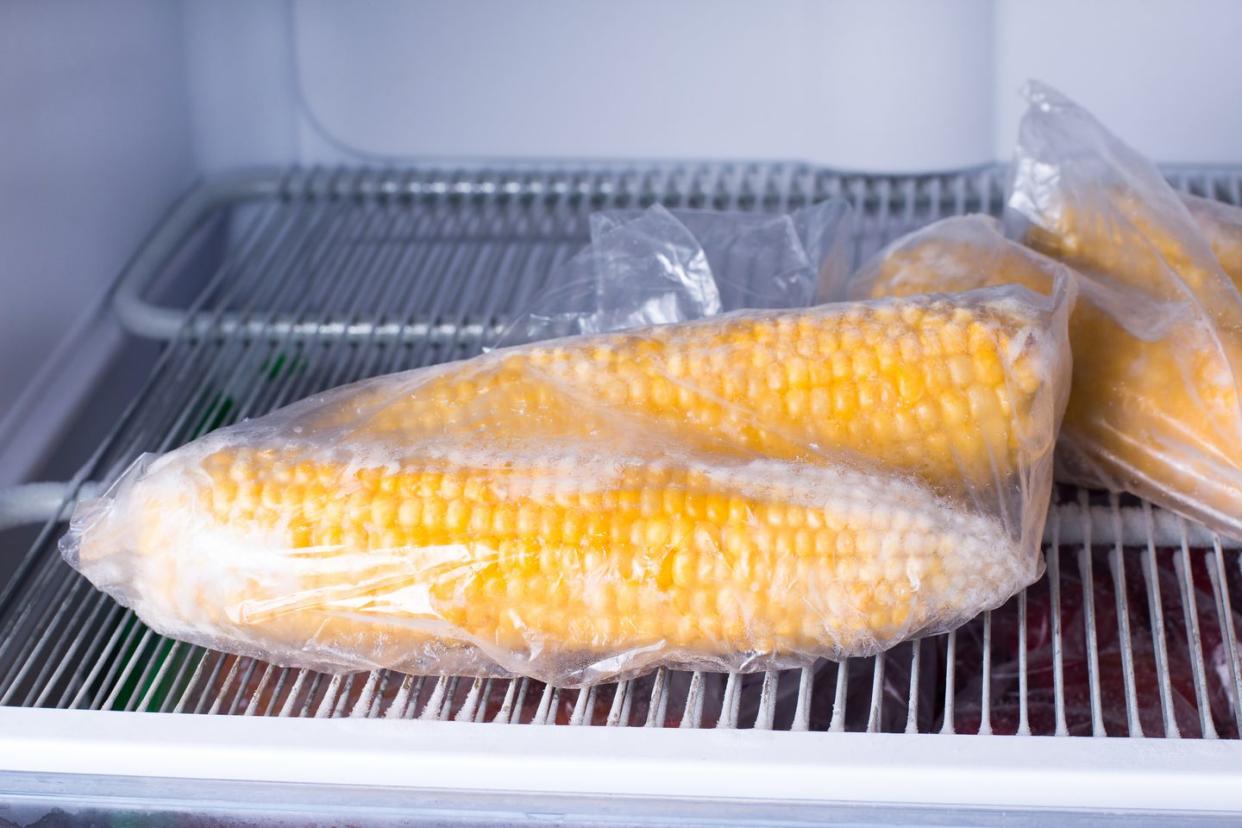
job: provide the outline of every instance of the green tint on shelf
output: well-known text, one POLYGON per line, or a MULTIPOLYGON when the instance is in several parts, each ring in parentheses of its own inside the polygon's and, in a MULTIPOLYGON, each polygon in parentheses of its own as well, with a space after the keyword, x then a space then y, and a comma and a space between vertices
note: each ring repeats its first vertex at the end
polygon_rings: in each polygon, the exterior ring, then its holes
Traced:
MULTIPOLYGON (((163 638, 153 652, 135 663, 111 705, 111 710, 124 710, 150 696, 142 710, 152 712, 161 710, 171 692, 182 693, 185 688, 175 688, 178 678, 190 676, 207 651, 200 647, 182 644, 163 638)), ((190 420, 194 423, 185 440, 192 440, 231 423, 238 409, 238 401, 222 391, 214 391, 204 401, 201 412, 190 420)), ((308 362, 301 356, 278 353, 259 364, 259 375, 271 382, 307 370, 308 362)), ((116 639, 131 642, 124 652, 118 652, 113 663, 128 665, 135 659, 142 644, 145 628, 132 613, 126 613, 116 639)))

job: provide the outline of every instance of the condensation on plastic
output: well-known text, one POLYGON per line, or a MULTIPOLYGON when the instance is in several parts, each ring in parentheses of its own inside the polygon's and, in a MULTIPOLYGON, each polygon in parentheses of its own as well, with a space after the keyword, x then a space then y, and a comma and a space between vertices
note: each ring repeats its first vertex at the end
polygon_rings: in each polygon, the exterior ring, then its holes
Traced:
MULTIPOLYGON (((1242 403, 1237 382, 1242 373, 1242 300, 1187 208, 1154 167, 1112 136, 1090 115, 1048 88, 1032 84, 1027 90, 1032 104, 1021 125, 1014 186, 1007 215, 1010 234, 1071 265, 1079 275, 1082 296, 1069 324, 1074 357, 1074 380, 1058 453, 1058 478, 1085 485, 1130 491, 1196 519, 1225 534, 1242 537, 1242 403)), ((849 281, 848 297, 877 297, 1015 283, 1046 293, 1064 269, 1048 258, 1005 239, 994 221, 975 216, 945 220, 897 241, 849 281)), ((1214 211, 1213 235, 1223 250, 1229 239, 1227 210, 1214 211)), ((1197 215, 1210 212, 1192 201, 1197 215)))
MULTIPOLYGON (((1065 280, 1047 297, 1013 286, 947 297, 755 311, 500 348, 474 359, 362 381, 216 432, 161 457, 144 456, 101 498, 79 507, 61 549, 67 561, 162 634, 280 664, 331 671, 390 668, 413 673, 527 675, 565 687, 636 675, 654 667, 752 671, 876 653, 908 637, 952 628, 1004 600, 1042 574, 1039 545, 1049 497, 1053 445, 1068 391, 1067 321, 1075 289, 1065 280)), ((602 219, 592 250, 596 304, 555 318, 556 301, 542 300, 520 338, 539 332, 546 318, 583 328, 711 314, 731 281, 726 260, 787 275, 779 301, 809 301, 821 276, 839 267, 841 208, 829 207, 794 237, 780 221, 775 246, 735 243, 733 257, 706 253, 692 226, 710 240, 758 238, 752 216, 671 216, 662 210, 602 219)))

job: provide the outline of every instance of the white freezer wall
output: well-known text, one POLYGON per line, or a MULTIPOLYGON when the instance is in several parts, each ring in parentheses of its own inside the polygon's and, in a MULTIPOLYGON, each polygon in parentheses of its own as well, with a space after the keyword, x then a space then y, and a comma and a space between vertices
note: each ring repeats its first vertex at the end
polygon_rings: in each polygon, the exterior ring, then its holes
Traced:
MULTIPOLYGON (((8 0, 0 3, 0 486, 25 473, 21 466, 37 458, 29 445, 5 447, 5 417, 17 411, 20 394, 55 347, 96 302, 159 216, 194 177, 186 94, 182 7, 159 0, 74 1, 8 0)), ((74 355, 68 365, 88 378, 108 354, 94 350, 74 355)))
MULTIPOLYGON (((253 164, 647 157, 799 159, 841 168, 895 171, 953 168, 1008 157, 1022 105, 1016 91, 1026 77, 1042 77, 1080 100, 1144 151, 1164 161, 1242 162, 1242 73, 1236 70, 1237 43, 1242 42, 1242 3, 1225 0, 997 0, 627 0, 366 0, 6 0, 0 0, 0 423, 63 333, 98 297, 157 218, 196 176, 253 164)), ((0 433, 0 484, 20 473, 6 461, 0 433)))
POLYGON ((1005 0, 997 6, 995 21, 995 149, 999 159, 1010 155, 1024 103, 1013 93, 1027 77, 1040 77, 1075 98, 1150 157, 1169 162, 1242 163, 1242 2, 1233 0, 1093 0, 1005 0))
POLYGON ((190 29, 195 100, 210 116, 195 118, 202 162, 212 169, 247 160, 247 146, 305 161, 515 158, 716 158, 805 159, 841 168, 896 171, 954 168, 1009 156, 1022 106, 1018 91, 1026 77, 1044 78, 1079 100, 1146 152, 1164 161, 1242 162, 1242 73, 1236 70, 1237 45, 1242 38, 1242 3, 1225 0, 932 0, 627 0, 437 0, 342 3, 337 0, 298 0, 265 4, 194 3, 201 22, 190 29), (284 31, 285 40, 244 34, 284 31))

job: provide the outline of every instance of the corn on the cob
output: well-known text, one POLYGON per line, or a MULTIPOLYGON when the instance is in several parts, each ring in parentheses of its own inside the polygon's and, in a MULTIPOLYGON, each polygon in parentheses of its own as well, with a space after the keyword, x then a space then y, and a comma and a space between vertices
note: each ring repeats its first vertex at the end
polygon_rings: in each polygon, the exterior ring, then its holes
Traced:
POLYGON ((1039 556, 1029 540, 1010 537, 1000 522, 931 496, 921 484, 863 472, 770 460, 715 464, 598 455, 589 447, 530 465, 488 464, 469 457, 356 468, 323 458, 322 450, 235 448, 210 438, 159 461, 150 471, 124 485, 110 508, 74 519, 82 540, 74 563, 96 584, 117 594, 151 626, 168 635, 289 664, 336 670, 385 667, 422 672, 514 672, 570 685, 638 672, 654 663, 738 669, 876 652, 913 633, 951 627, 1000 602, 1039 575, 1039 556))
POLYGON ((518 672, 562 683, 593 681, 659 664, 740 669, 875 652, 911 634, 950 627, 1005 598, 1039 574, 1038 547, 1067 372, 1064 305, 989 295, 897 301, 734 316, 634 333, 577 338, 488 354, 471 361, 369 380, 213 434, 132 472, 103 502, 80 509, 65 545, 66 557, 95 583, 133 606, 157 630, 205 644, 292 664, 337 669, 380 667, 443 673, 518 672))
MULTIPOLYGON (((1025 242, 1035 249, 1070 264, 1086 275, 1102 276, 1119 285, 1132 288, 1159 302, 1183 302, 1190 292, 1210 316, 1227 325, 1235 322, 1242 278, 1242 220, 1230 214, 1242 210, 1185 195, 1180 199, 1188 208, 1191 221, 1166 215, 1131 192, 1104 190, 1078 203, 1064 205, 1026 228, 1025 242)), ((1176 201, 1171 195, 1166 206, 1176 210, 1176 201)))
MULTIPOLYGON (((1070 319, 1070 338, 1074 355, 1072 388, 1061 434, 1063 443, 1058 475, 1074 482, 1131 490, 1232 534, 1242 533, 1242 407, 1232 366, 1242 366, 1242 329, 1214 328, 1209 321, 1157 303, 1134 290, 1119 290, 1110 283, 1085 277, 1083 293, 1070 319)), ((898 242, 858 275, 854 295, 871 298, 931 291, 958 291, 1013 282, 1047 294, 1061 265, 1002 237, 994 221, 983 216, 946 219, 898 242)), ((1104 264, 1108 255, 1100 251, 1096 264, 1104 264)))
POLYGON ((495 443, 512 434, 558 436, 606 434, 620 418, 673 444, 717 452, 819 462, 843 461, 911 472, 944 491, 984 486, 1048 455, 1055 432, 1055 377, 1059 345, 1048 312, 1003 298, 962 301, 920 298, 873 305, 823 306, 803 311, 756 313, 620 334, 566 340, 491 354, 486 358, 414 376, 398 391, 389 383, 346 391, 339 404, 306 417, 308 428, 337 428, 347 439, 415 443, 448 433, 477 435, 495 443))

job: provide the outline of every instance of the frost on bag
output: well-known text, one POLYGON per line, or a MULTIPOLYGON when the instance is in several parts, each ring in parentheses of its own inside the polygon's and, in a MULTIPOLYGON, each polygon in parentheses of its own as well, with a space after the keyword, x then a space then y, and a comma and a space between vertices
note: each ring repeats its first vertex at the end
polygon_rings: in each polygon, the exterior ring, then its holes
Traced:
MULTIPOLYGON (((1110 413, 1117 404, 1106 398, 1122 394, 1126 385, 1144 381, 1143 374, 1132 376, 1129 366, 1114 357, 1115 353, 1137 353, 1147 346, 1141 339, 1159 317, 1159 308, 1090 279, 1080 279, 1077 273, 1062 263, 1004 237, 998 221, 986 215, 970 215, 944 219, 896 240, 850 277, 845 293, 850 299, 872 299, 967 291, 990 286, 1017 285, 1042 294, 1050 294, 1060 282, 1078 281, 1082 290, 1069 321, 1070 340, 1074 354, 1070 400, 1059 438, 1060 476, 1081 480, 1081 460, 1097 451, 1097 437, 1089 426, 1101 414, 1092 407, 1101 405, 1110 413)), ((1154 386, 1145 393, 1156 394, 1154 386)))
POLYGON ((941 298, 738 312, 658 325, 727 307, 737 279, 766 291, 755 271, 789 276, 774 292, 790 301, 808 302, 820 276, 838 266, 841 209, 831 208, 829 224, 798 226, 807 213, 782 221, 655 211, 602 218, 586 258, 604 266, 588 280, 597 301, 571 310, 554 297, 517 321, 522 340, 546 325, 644 324, 494 350, 475 359, 366 380, 213 433, 162 457, 144 457, 102 498, 79 508, 63 546, 66 559, 160 633, 282 664, 334 671, 385 667, 410 672, 531 676, 564 686, 641 673, 654 666, 748 671, 872 653, 910 636, 947 629, 1002 601, 1040 575, 1039 541, 1049 495, 1051 453, 1067 390, 1069 285, 1044 298, 1015 287, 941 298), (766 248, 747 242, 774 233, 784 240, 766 248))
MULTIPOLYGON (((1075 363, 1088 363, 1094 382, 1077 382, 1066 421, 1081 436, 1079 453, 1068 458, 1069 471, 1076 479, 1134 492, 1206 523, 1211 529, 1242 538, 1242 296, 1221 265, 1193 214, 1152 165, 1109 133, 1090 115, 1047 87, 1032 85, 1028 91, 1032 104, 1022 124, 1009 219, 1030 244, 1071 264, 1097 287, 1098 299, 1084 308, 1092 317, 1075 322, 1075 363)), ((1216 210, 1217 221, 1209 227, 1221 250, 1227 252, 1229 235, 1216 210)), ((1191 202, 1195 214, 1208 218, 1208 210, 1191 202)))
POLYGON ((1222 268, 1238 289, 1242 291, 1242 207, 1188 194, 1179 194, 1199 229, 1203 233, 1222 268))
POLYGON ((1198 227, 1210 227, 1218 249, 1228 250, 1230 207, 1209 210, 1189 199, 1190 213, 1154 168, 1110 135, 1090 115, 1043 86, 1031 86, 1032 105, 1022 123, 1015 182, 1008 219, 1016 236, 1075 267, 1076 272, 1055 260, 1004 238, 996 221, 984 216, 949 218, 899 239, 851 278, 846 295, 854 299, 912 295, 932 291, 958 291, 990 285, 1019 284, 1045 294, 1068 272, 1080 281, 1081 296, 1070 322, 1074 380, 1059 447, 1058 477, 1074 483, 1132 491, 1231 535, 1242 536, 1242 416, 1238 387, 1242 357, 1242 300, 1198 227))

